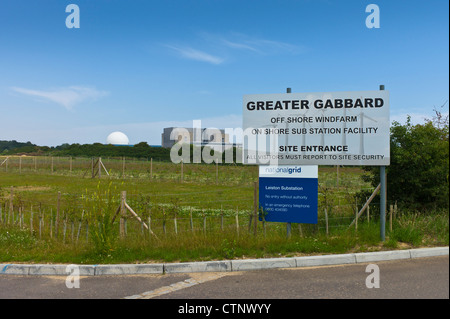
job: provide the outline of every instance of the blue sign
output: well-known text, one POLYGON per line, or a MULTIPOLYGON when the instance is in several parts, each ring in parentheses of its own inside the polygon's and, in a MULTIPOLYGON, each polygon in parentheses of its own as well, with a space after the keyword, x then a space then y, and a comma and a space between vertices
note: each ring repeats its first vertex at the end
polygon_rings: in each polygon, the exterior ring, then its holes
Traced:
MULTIPOLYGON (((296 223, 317 224, 318 214, 318 166, 260 166, 259 189, 259 204, 263 211, 265 221, 276 222, 296 223)), ((259 219, 262 220, 262 215, 259 219)))

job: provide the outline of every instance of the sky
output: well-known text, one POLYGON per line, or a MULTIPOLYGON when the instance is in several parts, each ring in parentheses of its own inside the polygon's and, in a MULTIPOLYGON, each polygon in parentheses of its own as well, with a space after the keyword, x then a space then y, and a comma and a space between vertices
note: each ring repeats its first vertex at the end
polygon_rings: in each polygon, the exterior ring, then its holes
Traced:
POLYGON ((123 131, 133 144, 144 141, 152 145, 160 145, 162 128, 174 126, 191 127, 194 120, 201 120, 204 127, 227 128, 242 128, 242 110, 243 96, 249 94, 284 93, 289 86, 295 92, 377 91, 382 83, 390 93, 390 118, 403 124, 409 114, 414 123, 423 123, 425 118, 433 118, 433 109, 445 105, 444 112, 448 112, 449 86, 449 2, 445 0, 417 1, 385 0, 153 0, 0 0, 0 140, 14 140, 55 147, 64 143, 106 143, 106 137, 113 131, 123 131), (379 28, 368 28, 365 21, 372 12, 365 12, 370 3, 379 7, 379 28), (74 3, 79 7, 79 28, 69 28, 74 12, 65 8, 74 3))

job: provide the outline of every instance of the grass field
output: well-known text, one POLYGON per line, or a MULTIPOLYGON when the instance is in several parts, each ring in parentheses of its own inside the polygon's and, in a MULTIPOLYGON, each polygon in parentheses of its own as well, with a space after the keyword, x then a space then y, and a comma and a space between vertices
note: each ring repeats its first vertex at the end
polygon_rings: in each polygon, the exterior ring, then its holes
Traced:
POLYGON ((364 213, 359 220, 357 229, 349 226, 362 203, 357 203, 355 195, 361 189, 371 187, 361 180, 362 170, 357 167, 319 167, 319 223, 315 225, 292 225, 292 235, 287 239, 285 224, 258 222, 256 232, 250 222, 254 205, 254 187, 258 175, 256 166, 188 164, 183 165, 149 160, 139 161, 116 159, 102 159, 110 176, 103 170, 101 178, 92 178, 91 159, 47 158, 23 158, 19 164, 17 158, 10 161, 8 167, 0 167, 0 262, 114 263, 227 259, 231 258, 281 256, 389 249, 407 246, 448 245, 448 212, 403 212, 400 206, 393 219, 391 232, 387 223, 387 241, 380 243, 377 202, 370 205, 370 218, 364 213), (124 221, 125 236, 119 236, 119 217, 112 223, 112 218, 120 204, 121 191, 126 191, 126 201, 150 228, 151 232, 129 214, 124 221))

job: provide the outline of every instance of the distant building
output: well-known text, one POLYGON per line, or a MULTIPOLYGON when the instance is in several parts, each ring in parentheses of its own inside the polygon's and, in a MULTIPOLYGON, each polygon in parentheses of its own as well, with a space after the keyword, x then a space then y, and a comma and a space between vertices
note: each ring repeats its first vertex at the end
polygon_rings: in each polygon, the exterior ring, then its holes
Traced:
POLYGON ((171 148, 175 144, 179 142, 192 144, 198 146, 208 146, 217 150, 222 151, 234 147, 240 147, 240 144, 230 143, 229 138, 229 134, 225 134, 225 130, 211 129, 207 128, 207 129, 202 128, 202 129, 170 127, 163 129, 161 145, 166 148, 171 148))

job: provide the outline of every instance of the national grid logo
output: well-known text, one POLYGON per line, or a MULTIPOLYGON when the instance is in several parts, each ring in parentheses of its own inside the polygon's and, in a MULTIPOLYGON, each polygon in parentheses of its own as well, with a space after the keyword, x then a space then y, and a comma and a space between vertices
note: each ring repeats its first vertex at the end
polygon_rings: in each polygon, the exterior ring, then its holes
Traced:
POLYGON ((277 174, 281 173, 283 174, 287 174, 291 175, 295 173, 299 174, 302 172, 302 168, 297 166, 293 167, 268 167, 264 168, 264 172, 268 174, 277 174))

